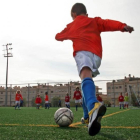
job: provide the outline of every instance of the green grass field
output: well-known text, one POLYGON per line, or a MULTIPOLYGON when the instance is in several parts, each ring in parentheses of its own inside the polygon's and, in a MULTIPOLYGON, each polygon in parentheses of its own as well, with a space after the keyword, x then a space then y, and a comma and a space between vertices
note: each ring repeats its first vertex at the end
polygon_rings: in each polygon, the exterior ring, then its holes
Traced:
POLYGON ((22 107, 21 110, 16 110, 15 111, 13 107, 0 107, 0 140, 140 140, 140 109, 128 109, 111 108, 107 108, 107 112, 102 120, 102 127, 101 131, 97 135, 92 137, 88 135, 87 127, 84 125, 80 124, 80 120, 82 116, 82 108, 78 108, 78 111, 75 111, 75 108, 71 108, 74 114, 74 119, 73 124, 69 127, 59 127, 55 124, 54 119, 54 115, 55 111, 59 108, 51 108, 48 110, 41 108, 39 111, 35 108, 22 107))

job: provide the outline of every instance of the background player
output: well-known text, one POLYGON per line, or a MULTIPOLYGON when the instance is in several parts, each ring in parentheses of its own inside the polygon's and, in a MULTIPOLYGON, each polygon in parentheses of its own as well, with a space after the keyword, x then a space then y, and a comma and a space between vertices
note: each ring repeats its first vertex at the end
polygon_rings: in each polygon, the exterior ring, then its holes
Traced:
POLYGON ((78 105, 79 103, 82 107, 82 97, 81 93, 78 86, 77 88, 76 86, 76 91, 74 93, 73 99, 75 99, 76 109, 77 112, 78 110, 78 105))
POLYGON ((129 100, 128 93, 125 93, 124 102, 124 108, 128 108, 128 104, 129 100))
POLYGON ((120 108, 121 110, 121 106, 122 106, 124 110, 124 97, 121 92, 120 95, 118 98, 120 108))
POLYGON ((36 105, 36 109, 39 109, 40 105, 42 101, 39 94, 38 94, 35 101, 36 105))
POLYGON ((45 109, 47 109, 48 108, 49 110, 49 103, 48 92, 45 92, 45 109))
POLYGON ((70 109, 70 97, 68 93, 67 93, 65 97, 65 103, 66 107, 70 109))
POLYGON ((98 94, 95 96, 97 96, 97 100, 101 103, 103 103, 102 97, 98 94))
POLYGON ((24 101, 23 100, 22 95, 21 96, 21 91, 19 90, 17 90, 15 97, 15 102, 16 106, 15 104, 15 110, 18 106, 18 109, 20 109, 20 100, 24 101))

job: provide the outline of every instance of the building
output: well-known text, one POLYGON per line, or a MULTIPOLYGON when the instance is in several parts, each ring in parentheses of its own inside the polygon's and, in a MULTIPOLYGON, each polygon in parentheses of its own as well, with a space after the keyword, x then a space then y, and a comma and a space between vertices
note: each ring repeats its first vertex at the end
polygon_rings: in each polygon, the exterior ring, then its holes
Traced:
POLYGON ((136 77, 132 76, 134 77, 131 77, 130 73, 128 77, 124 77, 124 79, 114 80, 111 82, 109 82, 105 85, 107 85, 107 95, 108 101, 109 99, 112 105, 113 106, 117 106, 119 105, 118 98, 120 94, 121 92, 123 96, 124 96, 127 91, 129 94, 129 86, 131 86, 132 87, 134 92, 135 92, 137 97, 138 97, 139 100, 140 98, 140 78, 136 77))

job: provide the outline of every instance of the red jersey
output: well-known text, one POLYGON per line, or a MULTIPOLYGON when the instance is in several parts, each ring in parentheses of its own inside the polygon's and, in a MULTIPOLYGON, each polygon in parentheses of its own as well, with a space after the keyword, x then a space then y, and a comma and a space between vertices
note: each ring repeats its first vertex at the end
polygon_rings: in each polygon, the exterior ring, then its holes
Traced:
POLYGON ((50 100, 48 99, 48 95, 45 96, 45 101, 46 101, 50 100))
POLYGON ((99 96, 97 96, 97 100, 100 102, 102 102, 102 98, 99 96))
POLYGON ((22 95, 17 93, 16 93, 15 97, 15 101, 20 101, 20 99, 23 100, 22 95))
POLYGON ((69 96, 65 96, 65 102, 69 102, 70 101, 70 97, 69 96))
POLYGON ((123 102, 124 100, 124 96, 120 95, 118 99, 120 101, 118 102, 123 102))
POLYGON ((126 26, 126 24, 121 22, 107 19, 106 20, 99 18, 101 17, 90 18, 82 15, 78 15, 74 20, 74 21, 67 25, 67 26, 64 30, 59 33, 56 34, 55 39, 59 41, 67 40, 71 40, 73 43, 73 56, 75 56, 77 51, 88 51, 93 53, 102 58, 102 50, 101 35, 100 37, 101 32, 110 31, 124 31, 124 26, 126 26))
POLYGON ((73 100, 74 99, 78 100, 82 98, 81 92, 79 91, 75 91, 74 94, 73 100))
POLYGON ((40 97, 37 97, 35 101, 36 104, 40 104, 42 101, 40 97))

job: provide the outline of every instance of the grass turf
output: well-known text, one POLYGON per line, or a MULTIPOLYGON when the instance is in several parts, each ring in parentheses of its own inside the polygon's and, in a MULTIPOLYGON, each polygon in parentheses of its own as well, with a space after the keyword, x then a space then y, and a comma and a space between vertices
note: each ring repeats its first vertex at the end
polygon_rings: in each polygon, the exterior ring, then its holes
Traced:
POLYGON ((79 123, 83 113, 82 108, 78 108, 78 111, 75 111, 75 108, 71 108, 74 114, 74 119, 73 123, 71 127, 59 127, 55 124, 54 119, 54 115, 55 111, 59 108, 50 108, 49 110, 42 108, 39 110, 34 109, 36 108, 26 108, 24 107, 20 109, 22 110, 14 110, 14 108, 10 107, 0 107, 0 140, 15 140, 13 139, 20 140, 139 140, 140 136, 140 116, 140 109, 130 109, 130 110, 115 108, 107 108, 107 112, 102 120, 102 128, 100 132, 95 136, 93 137, 88 135, 87 127, 86 126, 79 123))

